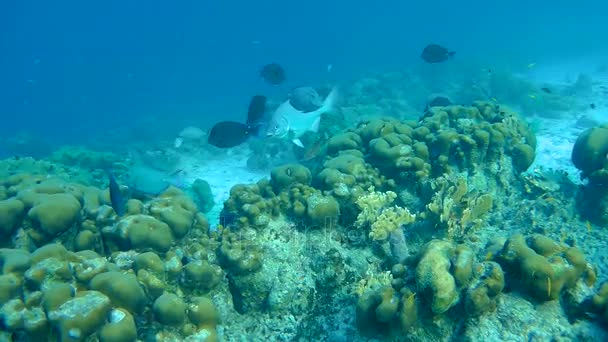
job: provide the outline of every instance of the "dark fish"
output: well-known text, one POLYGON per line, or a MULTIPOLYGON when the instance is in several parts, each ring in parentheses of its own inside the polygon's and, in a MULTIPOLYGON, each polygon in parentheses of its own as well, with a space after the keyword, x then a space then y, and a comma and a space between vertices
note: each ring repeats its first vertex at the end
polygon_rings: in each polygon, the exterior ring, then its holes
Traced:
POLYGON ((249 104, 248 111, 247 119, 246 123, 251 126, 258 125, 263 121, 265 113, 266 108, 266 104, 267 98, 261 95, 255 95, 251 100, 249 104))
POLYGON ((305 150, 304 154, 301 159, 298 159, 303 162, 312 160, 316 158, 320 155, 321 155, 324 149, 328 139, 324 136, 322 136, 314 143, 307 149, 305 150))
POLYGON ((451 100, 446 95, 438 94, 431 94, 427 100, 427 102, 425 110, 427 110, 432 107, 443 106, 449 106, 453 104, 451 100))
POLYGON ((278 85, 285 81, 286 77, 285 71, 281 65, 277 63, 271 63, 262 67, 259 73, 262 78, 269 83, 274 85, 278 85))
POLYGON ((541 87, 543 88, 539 88, 544 92, 550 94, 553 92, 548 88, 546 87, 541 87))
POLYGON ((300 111, 305 113, 312 112, 318 109, 323 105, 323 101, 315 89, 311 87, 299 87, 294 89, 293 89, 289 95, 289 100, 292 107, 300 111))
POLYGON ((220 213, 219 220, 219 224, 225 227, 227 227, 235 223, 240 215, 234 214, 236 213, 229 212, 224 209, 220 213))
POLYGON ((113 174, 109 172, 109 189, 110 195, 111 205, 115 212, 119 217, 124 215, 126 210, 125 209, 125 202, 121 192, 118 184, 113 174))
POLYGON ((264 119, 267 97, 260 95, 255 95, 250 101, 248 109, 247 120, 245 124, 233 121, 224 121, 216 123, 212 128, 208 137, 208 142, 212 145, 222 148, 228 148, 237 146, 245 142, 249 137, 261 135, 260 131, 265 127, 264 119))
POLYGON ((214 125, 211 130, 208 137, 208 142, 212 145, 221 148, 229 148, 237 146, 244 143, 252 134, 249 125, 232 121, 222 121, 214 125))
POLYGON ((164 171, 144 165, 134 165, 130 167, 129 172, 128 185, 131 192, 140 196, 157 196, 172 186, 179 188, 184 188, 183 174, 181 169, 173 172, 164 171))
POLYGON ((430 44, 425 47, 421 55, 421 57, 425 62, 430 63, 439 63, 444 62, 455 55, 455 51, 450 51, 444 47, 436 44, 430 44))
POLYGON ((591 109, 595 109, 596 107, 597 106, 593 103, 591 103, 590 106, 591 109))
POLYGON ((595 127, 599 125, 599 122, 592 118, 584 115, 580 117, 576 121, 575 125, 577 128, 581 128, 586 129, 595 127))

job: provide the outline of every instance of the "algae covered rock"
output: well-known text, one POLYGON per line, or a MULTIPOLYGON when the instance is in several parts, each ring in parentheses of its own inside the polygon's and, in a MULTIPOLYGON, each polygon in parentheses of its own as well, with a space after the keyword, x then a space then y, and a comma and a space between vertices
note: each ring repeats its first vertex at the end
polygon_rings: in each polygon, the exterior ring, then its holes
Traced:
POLYGON ((205 291, 212 289, 220 283, 222 275, 221 269, 216 265, 211 265, 206 261, 192 261, 185 265, 182 270, 182 284, 189 288, 205 291))
POLYGON ((271 183, 275 191, 278 192, 289 187, 291 185, 297 183, 303 184, 307 185, 310 184, 312 178, 310 170, 304 166, 299 164, 287 164, 275 168, 271 170, 271 183))
POLYGON ((597 171, 608 166, 608 125, 605 125, 597 127, 591 128, 583 132, 577 139, 573 148, 572 155, 572 161, 577 168, 582 171, 584 176, 588 176, 597 171))
POLYGON ((181 238, 187 234, 194 224, 195 216, 197 213, 197 208, 193 201, 178 190, 173 188, 170 188, 151 202, 149 210, 150 211, 150 215, 165 223, 169 226, 174 237, 181 238))
POLYGON ((363 144, 362 140, 360 136, 354 132, 345 132, 332 136, 327 143, 327 154, 333 154, 343 150, 357 150, 361 148, 363 144))
POLYGON ((206 297, 196 297, 192 299, 190 304, 188 308, 188 316, 190 321, 195 325, 200 328, 206 328, 215 329, 215 328, 219 321, 219 315, 215 306, 211 300, 206 297))
POLYGON ((474 281, 467 289, 465 299, 465 311, 472 316, 477 316, 486 312, 490 312, 495 310, 498 304, 498 296, 504 288, 505 284, 505 277, 501 267, 497 262, 485 261, 475 267, 474 281))
POLYGON ((515 234, 508 239, 500 253, 496 254, 496 259, 511 277, 514 286, 518 286, 537 299, 544 301, 558 299, 564 291, 574 288, 578 280, 582 279, 590 274, 591 269, 584 256, 578 248, 553 243, 549 244, 545 239, 535 235, 527 237, 521 234, 515 234))
POLYGON ((11 273, 15 273, 22 274, 30 267, 32 262, 31 258, 31 254, 27 251, 22 249, 14 249, 2 248, 0 251, 0 265, 2 265, 2 270, 1 268, 3 274, 11 273))
POLYGON ((99 338, 100 342, 132 342, 137 340, 137 329, 134 318, 128 311, 121 309, 113 309, 109 315, 109 321, 103 326, 99 332, 99 338))
POLYGON ((165 293, 156 299, 154 303, 153 308, 156 320, 165 325, 178 326, 184 323, 186 319, 186 314, 187 306, 181 298, 171 293, 165 293))
POLYGON ((232 187, 230 191, 230 196, 224 204, 223 217, 234 217, 235 224, 242 227, 249 226, 258 228, 262 228, 267 226, 272 218, 278 216, 280 212, 279 200, 273 190, 272 186, 268 180, 263 179, 254 184, 246 185, 242 184, 238 184, 232 187))
POLYGON ((213 194, 210 186, 208 182, 204 180, 200 179, 196 179, 193 183, 191 187, 196 199, 197 199, 197 203, 199 208, 203 213, 207 213, 214 207, 215 203, 213 194))
POLYGON ((134 249, 138 251, 156 251, 162 253, 167 252, 173 243, 173 237, 171 229, 165 222, 162 222, 151 216, 145 215, 132 215, 121 219, 117 226, 118 234, 108 236, 117 238, 120 245, 125 249, 134 249))
POLYGON ((145 252, 137 255, 134 261, 134 269, 137 271, 144 269, 157 274, 161 274, 165 271, 164 267, 164 263, 158 255, 153 252, 145 252))
POLYGON ((96 245, 98 242, 98 236, 93 232, 89 230, 84 230, 79 232, 76 237, 74 241, 74 248, 76 251, 91 250, 95 249, 96 245))
POLYGON ((40 195, 35 201, 33 206, 28 212, 28 216, 36 228, 40 230, 44 235, 51 238, 67 230, 76 224, 80 216, 81 205, 77 198, 70 194, 60 193, 58 194, 50 194, 40 195))
POLYGON ((315 225, 323 227, 330 227, 336 224, 340 214, 340 204, 331 196, 324 196, 319 193, 315 193, 307 198, 307 215, 311 222, 315 225))
POLYGON ((2 234, 3 239, 12 235, 13 231, 21 224, 22 219, 25 214, 25 207, 23 203, 15 198, 0 201, 0 234, 2 234))
POLYGON ((388 334, 392 332, 396 334, 395 336, 405 336, 404 333, 408 333, 417 323, 418 317, 418 304, 416 298, 416 293, 406 287, 398 291, 390 283, 393 279, 386 273, 362 281, 357 289, 358 299, 356 309, 356 318, 357 326, 362 333, 366 335, 388 334))
POLYGON ((223 268, 234 274, 240 275, 255 272, 261 269, 263 260, 261 248, 253 242, 242 237, 237 233, 232 233, 226 230, 222 237, 222 241, 217 251, 218 259, 223 268))
POLYGON ((99 274, 92 279, 90 283, 90 288, 100 292, 109 297, 114 306, 125 308, 130 312, 134 314, 140 313, 143 309, 147 302, 145 294, 138 282, 136 277, 132 274, 126 274, 119 272, 113 271, 99 274))
POLYGON ((102 327, 106 320, 106 317, 111 309, 111 303, 109 298, 102 293, 95 291, 83 291, 73 298, 63 304, 58 308, 48 313, 48 317, 58 332, 61 341, 82 341, 102 327))
POLYGON ((43 290, 42 305, 45 311, 48 312, 55 310, 63 304, 75 296, 75 289, 70 285, 66 283, 57 283, 50 286, 43 290))
POLYGON ((450 272, 451 264, 450 260, 452 247, 451 243, 444 241, 434 240, 428 243, 416 268, 416 282, 420 290, 429 294, 432 312, 436 314, 444 313, 459 301, 459 295, 454 277, 450 272))
POLYGON ((23 279, 15 274, 10 273, 0 275, 0 306, 6 303, 11 299, 18 297, 21 293, 23 289, 23 279))

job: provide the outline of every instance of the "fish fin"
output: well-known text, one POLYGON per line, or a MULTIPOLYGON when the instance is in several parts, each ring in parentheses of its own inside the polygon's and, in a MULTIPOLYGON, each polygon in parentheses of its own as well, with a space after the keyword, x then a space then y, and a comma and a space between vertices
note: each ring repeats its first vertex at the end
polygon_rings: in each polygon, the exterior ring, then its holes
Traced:
POLYGON ((338 92, 337 87, 334 87, 330 92, 324 101, 320 109, 318 110, 322 113, 332 112, 335 107, 338 97, 338 92))
POLYGON ((448 57, 453 58, 455 56, 456 52, 455 51, 451 51, 449 52, 448 53, 448 57))
POLYGON ((319 129, 321 118, 320 116, 316 118, 311 127, 310 130, 316 133, 319 129))
POLYGON ((299 147, 304 148, 304 145, 300 139, 296 138, 292 140, 293 143, 299 147))

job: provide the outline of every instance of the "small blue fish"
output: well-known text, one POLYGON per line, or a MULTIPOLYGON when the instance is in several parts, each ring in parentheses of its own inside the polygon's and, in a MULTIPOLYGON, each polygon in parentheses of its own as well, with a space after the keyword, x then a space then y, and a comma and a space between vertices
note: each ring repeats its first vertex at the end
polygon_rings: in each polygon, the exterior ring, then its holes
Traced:
POLYGON ((125 207, 125 202, 121 191, 116 179, 113 174, 109 171, 109 188, 111 204, 112 207, 118 216, 120 217, 124 215, 126 210, 125 207))

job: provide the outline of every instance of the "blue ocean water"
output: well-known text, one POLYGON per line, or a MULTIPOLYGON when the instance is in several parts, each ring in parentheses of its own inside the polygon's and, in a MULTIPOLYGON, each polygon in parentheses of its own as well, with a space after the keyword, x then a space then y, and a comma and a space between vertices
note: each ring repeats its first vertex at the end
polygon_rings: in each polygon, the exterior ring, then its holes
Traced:
POLYGON ((608 259, 605 250, 608 220, 608 3, 600 1, 347 1, 341 0, 273 1, 195 0, 173 1, 61 1, 5 0, 0 3, 0 290, 0 341, 51 340, 202 341, 608 341, 608 259), (253 136, 251 127, 243 124, 253 94, 262 108, 255 115, 272 114, 259 127, 266 136, 253 136), (259 75, 261 67, 277 62, 286 70, 287 81, 273 86, 259 75), (438 64, 421 59, 422 50, 432 42, 447 48, 438 64), (295 87, 309 97, 285 100, 295 87), (297 99, 311 106, 311 110, 295 110, 297 99))
POLYGON ((208 128, 219 118, 241 118, 250 96, 258 93, 281 96, 293 86, 350 80, 368 72, 399 69, 422 63, 418 54, 427 43, 437 42, 457 51, 457 58, 489 66, 502 63, 536 63, 564 58, 607 56, 608 25, 603 22, 608 5, 600 1, 461 1, 408 2, 391 0, 379 2, 359 1, 183 1, 172 3, 161 1, 109 1, 102 3, 75 1, 8 1, 0 3, 0 94, 1 132, 4 136, 26 130, 41 139, 55 142, 84 143, 93 136, 102 138, 108 129, 124 129, 120 136, 126 140, 142 138, 136 134, 150 128, 157 136, 172 136, 187 124, 208 128), (279 87, 268 86, 256 74, 262 65, 273 61, 281 63, 287 69, 288 81, 279 87), (326 70, 328 64, 333 66, 331 74, 326 70))

